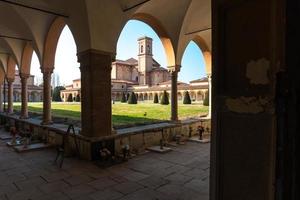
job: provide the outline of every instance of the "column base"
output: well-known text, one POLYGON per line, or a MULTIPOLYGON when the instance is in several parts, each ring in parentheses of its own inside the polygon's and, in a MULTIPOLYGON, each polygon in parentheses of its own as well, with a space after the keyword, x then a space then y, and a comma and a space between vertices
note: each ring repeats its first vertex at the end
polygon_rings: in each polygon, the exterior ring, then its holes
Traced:
POLYGON ((41 125, 52 125, 53 123, 53 121, 45 121, 41 122, 41 125))
POLYGON ((177 119, 175 120, 171 120, 171 123, 177 124, 181 124, 181 120, 177 119))
POLYGON ((20 116, 19 119, 29 119, 29 116, 20 116))

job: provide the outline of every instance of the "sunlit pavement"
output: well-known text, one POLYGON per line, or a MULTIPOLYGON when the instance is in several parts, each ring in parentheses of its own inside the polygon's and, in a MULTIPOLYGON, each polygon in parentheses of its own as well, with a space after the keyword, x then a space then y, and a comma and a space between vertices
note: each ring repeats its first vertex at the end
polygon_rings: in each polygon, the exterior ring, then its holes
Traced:
POLYGON ((173 151, 166 154, 147 153, 136 157, 123 164, 117 165, 107 169, 101 169, 91 162, 75 159, 77 158, 66 158, 62 170, 53 164, 56 153, 53 149, 19 154, 14 152, 11 148, 7 147, 4 141, 0 141, 0 199, 41 200, 55 199, 56 200, 68 199, 101 200, 115 200, 113 199, 127 200, 131 199, 140 200, 208 200, 209 180, 209 144, 188 143, 173 149, 173 151))

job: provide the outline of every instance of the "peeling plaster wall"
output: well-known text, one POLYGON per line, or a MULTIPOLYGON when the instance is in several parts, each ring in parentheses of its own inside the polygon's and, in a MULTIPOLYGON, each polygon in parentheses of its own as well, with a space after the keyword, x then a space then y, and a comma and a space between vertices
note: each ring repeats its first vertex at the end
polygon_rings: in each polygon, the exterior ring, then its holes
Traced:
POLYGON ((272 112, 274 106, 272 102, 272 99, 268 97, 245 97, 243 96, 239 98, 228 98, 225 103, 228 110, 237 113, 257 114, 259 113, 266 112, 272 112))
POLYGON ((269 81, 268 72, 270 68, 270 61, 264 58, 263 58, 256 61, 250 61, 247 65, 246 76, 249 80, 251 84, 260 85, 258 84, 264 85, 269 84, 269 81))

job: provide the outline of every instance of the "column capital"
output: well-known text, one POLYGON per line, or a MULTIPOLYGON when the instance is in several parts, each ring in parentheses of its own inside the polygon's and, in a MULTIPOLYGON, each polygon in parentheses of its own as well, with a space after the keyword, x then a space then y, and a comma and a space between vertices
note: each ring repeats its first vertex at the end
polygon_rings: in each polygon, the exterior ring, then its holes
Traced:
POLYGON ((112 68, 111 64, 115 59, 116 54, 111 52, 107 52, 93 49, 88 49, 88 50, 81 52, 77 53, 78 62, 81 63, 80 68, 81 71, 90 69, 91 68, 99 70, 108 71, 110 74, 110 72, 112 68), (108 66, 107 63, 110 63, 108 66))
POLYGON ((43 68, 45 67, 41 67, 41 72, 44 74, 52 74, 54 69, 55 68, 49 68, 47 67, 43 68))
POLYGON ((7 78, 7 82, 9 83, 13 83, 14 82, 14 78, 7 78))
POLYGON ((178 72, 176 73, 180 72, 181 66, 182 65, 176 65, 172 66, 168 66, 167 68, 170 73, 173 73, 176 72, 174 73, 178 72))
POLYGON ((21 79, 28 79, 30 76, 30 74, 20 73, 19 75, 21 79))

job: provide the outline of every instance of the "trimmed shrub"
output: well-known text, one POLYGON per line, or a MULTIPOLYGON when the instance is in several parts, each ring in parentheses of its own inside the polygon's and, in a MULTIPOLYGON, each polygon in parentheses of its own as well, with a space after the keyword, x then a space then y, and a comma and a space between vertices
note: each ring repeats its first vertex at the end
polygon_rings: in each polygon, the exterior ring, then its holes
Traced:
POLYGON ((137 98, 135 93, 133 92, 131 92, 129 97, 128 100, 128 104, 137 104, 137 98))
POLYGON ((203 101, 203 105, 205 106, 209 106, 209 92, 206 92, 205 95, 205 97, 203 101))
POLYGON ((67 102, 73 102, 73 95, 71 94, 69 94, 67 100, 67 102))
POLYGON ((163 94, 164 95, 162 95, 160 103, 163 105, 168 105, 169 103, 169 99, 168 94, 165 90, 163 94))
POLYGON ((81 100, 79 93, 78 95, 77 93, 75 101, 78 102, 82 101, 81 100))
POLYGON ((58 86, 54 88, 52 95, 52 101, 59 102, 63 101, 62 100, 60 94, 61 90, 65 90, 65 87, 61 86, 58 86))
POLYGON ((153 103, 157 104, 158 102, 159 104, 159 100, 158 95, 159 94, 155 93, 153 103))
POLYGON ((126 103, 127 101, 125 93, 123 91, 121 99, 121 103, 126 103))
POLYGON ((183 104, 191 104, 192 102, 188 91, 185 91, 184 95, 183 104))

